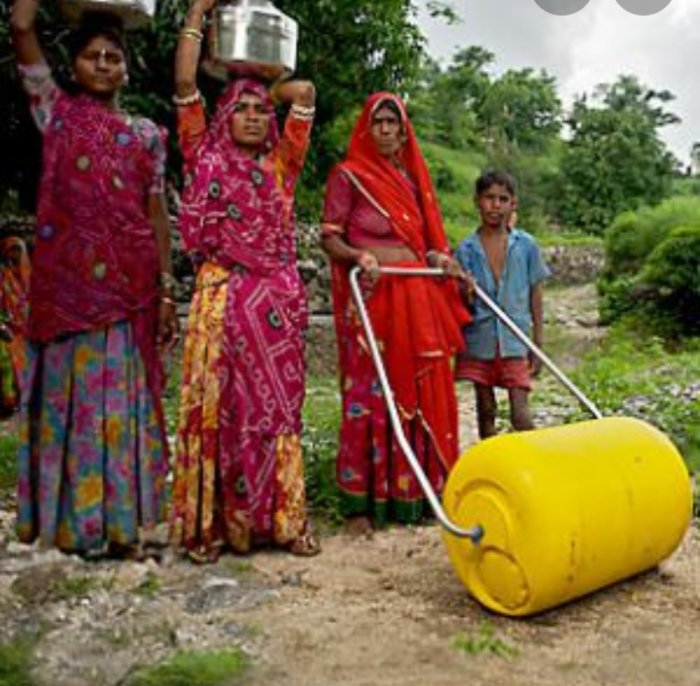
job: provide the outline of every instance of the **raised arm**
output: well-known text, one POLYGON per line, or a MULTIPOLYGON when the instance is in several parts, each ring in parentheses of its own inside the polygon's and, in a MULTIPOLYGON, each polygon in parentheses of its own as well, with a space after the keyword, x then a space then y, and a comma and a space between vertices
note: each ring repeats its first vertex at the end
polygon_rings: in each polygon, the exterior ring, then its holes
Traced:
POLYGON ((197 90, 196 79, 203 35, 202 28, 204 17, 212 8, 217 0, 193 0, 184 23, 179 32, 175 60, 175 93, 178 98, 186 98, 194 94, 197 90))
POLYGON ((11 18, 10 22, 13 42, 17 58, 19 64, 27 66, 42 63, 44 59, 35 29, 35 21, 39 6, 38 0, 15 0, 12 7, 11 18))
POLYGON ((310 108, 314 107, 316 98, 316 91, 312 82, 307 80, 291 80, 277 83, 271 89, 271 94, 274 100, 284 104, 295 105, 305 108, 310 108))

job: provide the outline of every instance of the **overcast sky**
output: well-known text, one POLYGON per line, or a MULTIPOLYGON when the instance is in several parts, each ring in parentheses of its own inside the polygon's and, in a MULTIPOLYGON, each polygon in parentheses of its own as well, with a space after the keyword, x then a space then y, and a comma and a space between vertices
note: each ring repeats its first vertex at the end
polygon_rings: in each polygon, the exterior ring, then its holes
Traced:
POLYGON ((674 153, 683 161, 687 161, 691 144, 700 138, 700 90, 697 85, 700 65, 700 0, 674 0, 662 11, 650 16, 636 16, 622 9, 615 0, 591 0, 581 11, 569 16, 554 16, 541 9, 534 0, 453 0, 452 5, 461 17, 461 23, 449 27, 442 21, 430 19, 423 9, 419 15, 419 25, 429 41, 430 54, 446 63, 459 46, 480 45, 496 54, 495 71, 526 67, 543 68, 556 77, 563 100, 567 105, 575 93, 590 92, 597 83, 613 81, 621 72, 635 74, 647 86, 671 91, 676 97, 669 108, 682 118, 682 124, 662 128, 662 135, 674 153))

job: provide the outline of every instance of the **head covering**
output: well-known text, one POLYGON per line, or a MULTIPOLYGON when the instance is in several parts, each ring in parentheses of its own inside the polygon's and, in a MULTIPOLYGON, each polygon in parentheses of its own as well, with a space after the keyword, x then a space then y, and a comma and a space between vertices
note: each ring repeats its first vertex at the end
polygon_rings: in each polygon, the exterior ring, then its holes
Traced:
POLYGON ((265 173, 257 160, 244 153, 233 139, 231 132, 231 118, 236 104, 244 93, 252 93, 262 100, 268 120, 267 134, 259 153, 264 154, 274 149, 280 137, 273 105, 265 85, 257 81, 244 79, 231 82, 219 99, 215 112, 197 154, 190 165, 186 167, 179 226, 186 249, 207 259, 214 259, 224 267, 236 262, 253 269, 269 267, 272 261, 278 259, 277 246, 265 241, 264 231, 279 225, 282 215, 282 199, 272 176, 265 173))
POLYGON ((379 91, 368 98, 352 133, 346 159, 340 166, 344 170, 351 172, 371 196, 388 214, 393 227, 400 237, 407 242, 418 256, 423 256, 428 249, 446 252, 448 245, 441 215, 430 176, 403 101, 397 95, 379 91), (387 101, 392 103, 400 110, 405 140, 396 160, 409 176, 410 180, 397 167, 394 161, 380 154, 371 132, 372 120, 375 114, 387 101))

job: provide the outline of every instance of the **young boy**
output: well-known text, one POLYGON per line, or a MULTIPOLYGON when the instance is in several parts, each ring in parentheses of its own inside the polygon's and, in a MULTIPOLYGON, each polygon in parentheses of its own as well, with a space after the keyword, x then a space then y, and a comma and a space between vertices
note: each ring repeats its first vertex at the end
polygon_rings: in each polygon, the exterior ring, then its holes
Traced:
MULTIPOLYGON (((537 345, 541 346, 543 309, 541 283, 550 273, 543 261, 538 246, 531 235, 510 225, 517 205, 515 181, 503 171, 489 171, 477 178, 475 201, 480 214, 480 226, 476 232, 462 241, 455 255, 463 269, 471 273, 477 283, 537 345)), ((457 362, 456 378, 472 380, 475 387, 479 433, 482 439, 495 434, 496 403, 494 386, 508 389, 511 422, 514 429, 521 431, 533 428, 528 402, 531 378, 539 373, 540 363, 478 297, 474 295, 471 305, 474 321, 465 328, 467 349, 457 362)))

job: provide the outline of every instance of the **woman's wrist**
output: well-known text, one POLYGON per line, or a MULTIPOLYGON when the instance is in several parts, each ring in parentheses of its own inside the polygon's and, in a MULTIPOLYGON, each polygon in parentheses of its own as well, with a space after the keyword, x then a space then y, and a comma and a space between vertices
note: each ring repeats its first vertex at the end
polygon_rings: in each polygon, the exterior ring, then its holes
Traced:
POLYGON ((31 32, 35 30, 35 24, 39 6, 38 0, 24 0, 21 2, 15 2, 12 6, 10 17, 10 25, 13 33, 19 34, 31 32))

